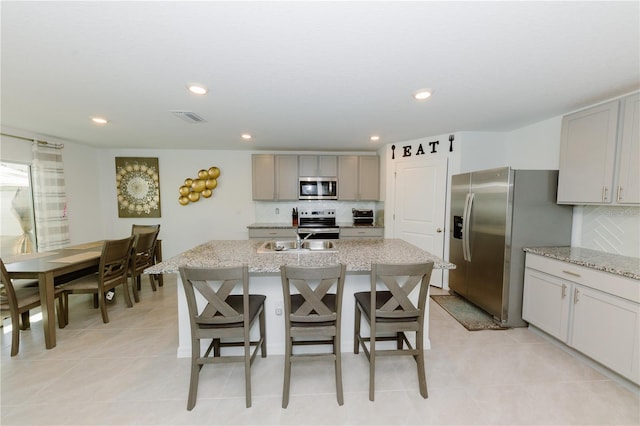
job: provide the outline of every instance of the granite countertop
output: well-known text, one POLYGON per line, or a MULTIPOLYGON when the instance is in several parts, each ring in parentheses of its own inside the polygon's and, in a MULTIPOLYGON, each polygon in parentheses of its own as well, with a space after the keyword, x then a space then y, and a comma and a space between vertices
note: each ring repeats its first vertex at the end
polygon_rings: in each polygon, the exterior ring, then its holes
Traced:
POLYGON ((286 229, 297 228, 297 226, 294 226, 290 223, 273 223, 264 222, 260 223, 254 223, 248 226, 247 227, 247 228, 252 229, 273 228, 279 228, 286 229))
POLYGON ((319 266, 338 263, 344 263, 348 272, 368 272, 372 262, 385 263, 408 263, 434 261, 434 269, 454 269, 455 265, 399 239, 364 239, 360 240, 335 240, 337 252, 289 253, 284 252, 264 253, 257 253, 257 248, 265 241, 245 240, 216 240, 205 243, 146 269, 144 272, 149 274, 160 273, 177 273, 180 266, 203 267, 221 267, 232 266, 245 263, 249 265, 249 273, 278 273, 281 264, 304 266, 319 266))
MULTIPOLYGON (((261 223, 254 223, 246 227, 249 229, 255 229, 274 228, 287 229, 298 228, 298 226, 294 226, 289 223, 272 223, 265 222, 261 223)), ((337 227, 346 228, 356 227, 359 228, 384 228, 384 226, 375 224, 371 225, 355 225, 351 222, 339 222, 335 224, 337 227)))
POLYGON ((624 256, 588 249, 577 247, 548 247, 530 248, 526 247, 524 251, 530 253, 547 257, 585 267, 626 277, 640 281, 640 258, 624 256))
POLYGON ((384 228, 384 226, 375 224, 367 225, 359 224, 357 225, 352 222, 338 222, 337 225, 340 228, 384 228))

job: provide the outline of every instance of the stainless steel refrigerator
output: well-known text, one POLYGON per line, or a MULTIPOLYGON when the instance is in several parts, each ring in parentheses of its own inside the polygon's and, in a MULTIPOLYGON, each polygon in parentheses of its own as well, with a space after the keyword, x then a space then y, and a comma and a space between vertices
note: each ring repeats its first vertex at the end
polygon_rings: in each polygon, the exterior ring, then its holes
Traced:
POLYGON ((517 327, 527 325, 522 319, 522 302, 525 256, 522 247, 559 246, 569 246, 571 242, 572 206, 556 205, 557 179, 558 175, 556 170, 515 170, 507 167, 455 175, 452 177, 450 254, 449 261, 455 264, 457 268, 449 272, 449 287, 451 291, 463 297, 492 315, 497 322, 506 327, 517 327))

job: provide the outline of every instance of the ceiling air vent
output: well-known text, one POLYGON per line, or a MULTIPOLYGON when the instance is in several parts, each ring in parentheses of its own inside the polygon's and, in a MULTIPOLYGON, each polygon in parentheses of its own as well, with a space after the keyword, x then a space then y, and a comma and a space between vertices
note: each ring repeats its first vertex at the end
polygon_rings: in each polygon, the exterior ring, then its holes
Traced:
POLYGON ((195 113, 190 111, 171 110, 170 112, 176 116, 189 123, 199 123, 206 122, 206 120, 195 113))

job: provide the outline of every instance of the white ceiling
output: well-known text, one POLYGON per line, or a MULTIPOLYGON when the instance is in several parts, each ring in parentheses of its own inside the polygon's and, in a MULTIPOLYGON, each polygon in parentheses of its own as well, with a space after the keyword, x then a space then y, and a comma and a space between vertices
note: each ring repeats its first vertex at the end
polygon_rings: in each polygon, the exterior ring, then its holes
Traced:
POLYGON ((284 150, 373 150, 383 144, 460 131, 507 131, 562 114, 640 88, 640 2, 157 2, 1 2, 1 116, 3 132, 33 134, 101 147, 284 150), (191 125, 170 114, 169 110, 191 110, 208 122, 191 125), (199 97, 188 93, 185 85, 197 82, 209 88, 209 95, 199 97), (412 92, 425 87, 435 90, 431 99, 423 102, 412 100, 412 92), (89 121, 94 115, 107 116, 111 123, 98 127, 89 121), (244 131, 254 135, 249 143, 239 137, 244 131), (375 144, 368 139, 375 133, 382 139, 375 144))

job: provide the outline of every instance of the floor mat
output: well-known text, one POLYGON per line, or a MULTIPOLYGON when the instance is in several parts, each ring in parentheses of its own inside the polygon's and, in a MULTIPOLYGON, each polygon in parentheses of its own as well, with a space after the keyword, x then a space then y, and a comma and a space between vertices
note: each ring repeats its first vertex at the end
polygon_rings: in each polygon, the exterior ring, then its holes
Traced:
POLYGON ((495 330, 504 330, 506 328, 499 325, 494 321, 492 316, 464 299, 456 295, 432 295, 431 298, 466 328, 471 331, 484 330, 490 329, 495 330))

